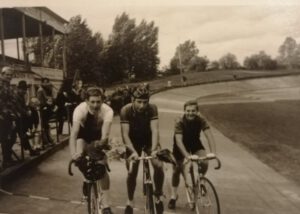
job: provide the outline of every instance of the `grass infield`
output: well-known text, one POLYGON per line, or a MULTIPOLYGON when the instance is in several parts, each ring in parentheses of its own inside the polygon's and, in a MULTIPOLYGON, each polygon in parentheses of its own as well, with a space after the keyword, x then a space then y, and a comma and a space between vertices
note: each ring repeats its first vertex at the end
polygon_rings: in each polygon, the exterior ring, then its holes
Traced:
POLYGON ((232 140, 240 144, 252 153, 259 159, 273 168, 281 174, 300 184, 300 128, 300 101, 276 101, 276 102, 228 104, 208 105, 201 106, 201 112, 211 123, 215 127, 232 140))

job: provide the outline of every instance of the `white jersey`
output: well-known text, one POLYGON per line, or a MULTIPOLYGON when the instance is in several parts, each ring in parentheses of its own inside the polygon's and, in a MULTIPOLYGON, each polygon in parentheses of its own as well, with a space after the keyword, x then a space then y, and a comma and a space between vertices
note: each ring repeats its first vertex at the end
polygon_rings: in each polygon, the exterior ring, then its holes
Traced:
MULTIPOLYGON (((86 102, 81 102, 75 109, 73 115, 73 122, 78 122, 83 127, 85 127, 85 123, 88 115, 93 115, 89 110, 88 105, 86 102)), ((98 120, 98 124, 103 124, 103 122, 112 122, 113 118, 113 111, 110 106, 106 105, 108 104, 103 103, 101 106, 97 116, 95 115, 94 115, 96 119, 98 120)))
POLYGON ((89 110, 87 102, 83 102, 77 106, 74 111, 73 118, 73 123, 76 122, 80 124, 80 127, 77 139, 83 139, 86 143, 90 143, 96 140, 100 140, 102 135, 102 126, 104 122, 112 122, 113 118, 113 111, 108 105, 103 103, 100 108, 100 109, 97 114, 98 115, 92 114, 89 110))

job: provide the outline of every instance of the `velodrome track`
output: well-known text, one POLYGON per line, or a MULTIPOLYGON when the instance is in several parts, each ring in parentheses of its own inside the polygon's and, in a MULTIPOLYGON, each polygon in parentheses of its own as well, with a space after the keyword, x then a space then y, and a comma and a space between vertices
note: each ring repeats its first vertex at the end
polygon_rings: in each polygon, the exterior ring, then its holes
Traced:
MULTIPOLYGON (((298 214, 300 210, 300 188, 292 182, 258 160, 252 155, 230 140, 217 130, 213 128, 213 133, 217 142, 218 153, 223 165, 221 170, 217 171, 210 168, 208 175, 215 185, 219 194, 223 214, 298 214)), ((159 108, 160 124, 160 135, 163 146, 171 149, 174 119, 182 113, 183 103, 187 100, 199 97, 201 105, 235 102, 247 102, 270 101, 281 99, 300 99, 300 76, 290 76, 288 77, 272 78, 220 83, 174 89, 156 94, 151 98, 151 102, 157 104, 159 108)), ((47 213, 73 213, 86 213, 85 205, 70 203, 71 200, 79 201, 81 192, 81 178, 78 171, 75 177, 68 177, 66 170, 66 165, 70 157, 68 147, 58 152, 46 161, 17 180, 8 190, 15 193, 25 193, 23 197, 0 194, 0 213, 20 213, 24 214, 47 213), (56 198, 58 200, 46 200, 36 197, 25 197, 29 194, 37 196, 56 198)), ((111 190, 113 209, 114 213, 124 213, 124 206, 126 202, 126 171, 123 162, 113 161, 110 164, 112 170, 111 174, 111 190)), ((144 199, 141 192, 141 176, 138 177, 135 201, 136 208, 135 213, 143 213, 144 199)), ((176 213, 191 213, 187 210, 185 195, 182 182, 180 191, 176 213)), ((164 190, 167 197, 165 201, 165 210, 167 214, 173 212, 166 208, 170 193, 170 183, 171 167, 166 165, 166 176, 164 190)), ((111 136, 117 141, 120 140, 120 131, 119 118, 115 117, 111 136)))
MULTIPOLYGON (((263 214, 274 213, 279 214, 300 212, 300 189, 297 185, 278 174, 278 173, 258 160, 252 155, 244 150, 237 144, 232 142, 217 130, 212 129, 217 142, 218 154, 222 161, 223 165, 222 169, 218 171, 210 170, 208 176, 216 184, 220 197, 222 213, 238 214, 259 213, 263 214)), ((164 129, 177 113, 182 111, 182 106, 185 101, 196 97, 200 97, 200 105, 210 104, 229 103, 266 102, 271 102, 277 100, 296 100, 300 99, 300 76, 291 76, 289 77, 271 78, 220 83, 170 90, 156 95, 152 98, 152 102, 156 103, 159 107, 161 111, 161 117, 165 117, 169 120, 161 120, 162 134, 161 138, 169 138, 172 133, 171 129, 164 129)), ((184 207, 185 200, 183 192, 180 201, 184 207)))

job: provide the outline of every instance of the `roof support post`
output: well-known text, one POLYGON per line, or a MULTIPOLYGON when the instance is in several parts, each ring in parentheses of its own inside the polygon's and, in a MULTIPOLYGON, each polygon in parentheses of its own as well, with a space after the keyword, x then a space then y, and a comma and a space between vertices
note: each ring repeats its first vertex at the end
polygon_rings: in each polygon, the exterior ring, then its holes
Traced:
POLYGON ((17 50, 17 57, 19 61, 20 59, 20 53, 19 42, 19 38, 16 38, 17 50))
POLYGON ((55 43, 55 30, 56 29, 52 28, 52 37, 53 47, 52 46, 53 53, 53 60, 54 68, 57 68, 56 63, 56 57, 55 46, 56 48, 55 43))
POLYGON ((26 69, 27 68, 29 68, 29 64, 27 52, 26 43, 26 18, 25 14, 22 14, 22 43, 23 55, 26 69))
POLYGON ((63 34, 63 77, 66 78, 67 76, 67 62, 66 57, 67 53, 66 42, 67 37, 66 34, 63 34))
POLYGON ((0 30, 1 46, 2 61, 4 64, 6 60, 5 57, 5 52, 4 37, 4 22, 3 9, 0 9, 0 30))
POLYGON ((39 31, 40 47, 40 54, 41 66, 43 66, 44 53, 43 44, 43 29, 42 29, 43 27, 41 22, 39 22, 39 31))

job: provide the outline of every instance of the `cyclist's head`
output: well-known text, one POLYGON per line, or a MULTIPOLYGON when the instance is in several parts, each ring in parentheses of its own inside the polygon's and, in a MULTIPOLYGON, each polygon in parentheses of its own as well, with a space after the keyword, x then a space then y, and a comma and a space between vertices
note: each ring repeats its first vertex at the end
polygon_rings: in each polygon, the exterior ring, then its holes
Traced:
POLYGON ((198 104, 196 100, 189 100, 191 101, 187 101, 184 105, 184 110, 185 118, 189 120, 193 120, 197 116, 199 112, 199 108, 198 104))
POLYGON ((136 87, 133 92, 132 95, 134 99, 148 99, 149 101, 150 95, 149 87, 148 87, 145 85, 140 85, 136 87))
POLYGON ((150 96, 149 89, 143 85, 139 85, 134 91, 132 95, 133 97, 133 105, 136 111, 140 112, 144 111, 144 110, 147 106, 149 104, 149 100, 150 96))
POLYGON ((87 89, 86 94, 86 101, 89 107, 91 112, 96 113, 94 112, 99 111, 101 106, 103 102, 103 93, 101 89, 96 87, 91 87, 87 89))

